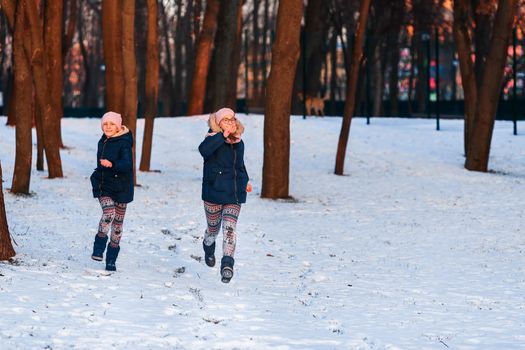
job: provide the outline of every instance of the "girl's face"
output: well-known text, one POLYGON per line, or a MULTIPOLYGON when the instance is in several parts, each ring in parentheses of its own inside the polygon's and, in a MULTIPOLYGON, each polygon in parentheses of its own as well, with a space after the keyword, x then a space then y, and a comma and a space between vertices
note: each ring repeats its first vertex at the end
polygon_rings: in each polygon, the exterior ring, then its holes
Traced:
POLYGON ((117 125, 111 122, 111 121, 107 121, 103 123, 102 128, 103 131, 106 137, 111 137, 118 133, 119 130, 118 129, 117 125))
POLYGON ((233 133, 236 131, 237 127, 236 122, 236 118, 232 117, 233 118, 226 118, 222 119, 219 125, 222 130, 227 130, 231 132, 229 133, 233 133))

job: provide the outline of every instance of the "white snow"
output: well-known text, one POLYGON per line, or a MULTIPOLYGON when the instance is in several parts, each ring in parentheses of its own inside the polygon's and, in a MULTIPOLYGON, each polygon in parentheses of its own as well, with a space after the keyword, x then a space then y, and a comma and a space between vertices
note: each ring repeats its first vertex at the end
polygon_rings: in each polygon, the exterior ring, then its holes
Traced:
MULTIPOLYGON (((518 126, 522 134, 513 137, 510 122, 496 122, 488 173, 469 172, 463 168, 463 121, 441 120, 441 131, 436 131, 434 120, 385 118, 373 119, 369 126, 361 118, 353 119, 343 177, 333 174, 341 118, 291 118, 290 193, 296 201, 276 201, 260 199, 263 155, 263 116, 240 115, 245 124, 246 164, 254 189, 242 209, 238 227, 235 274, 230 284, 221 283, 218 267, 210 268, 203 264, 201 242, 206 223, 200 197, 202 159, 196 148, 207 131, 205 117, 156 119, 151 168, 162 172, 139 173, 134 203, 129 204, 116 274, 106 274, 101 263, 89 259, 101 209, 91 194, 89 178, 96 161, 96 144, 101 133, 97 119, 63 119, 63 137, 68 149, 61 152, 65 179, 48 180, 46 172, 32 171, 30 198, 10 194, 15 152, 15 129, 4 126, 6 117, 0 117, 0 151, 8 219, 17 255, 14 263, 0 262, 0 349, 390 349, 525 349, 525 140, 522 121, 518 126)), ((137 157, 140 162, 143 122, 139 119, 137 157)))

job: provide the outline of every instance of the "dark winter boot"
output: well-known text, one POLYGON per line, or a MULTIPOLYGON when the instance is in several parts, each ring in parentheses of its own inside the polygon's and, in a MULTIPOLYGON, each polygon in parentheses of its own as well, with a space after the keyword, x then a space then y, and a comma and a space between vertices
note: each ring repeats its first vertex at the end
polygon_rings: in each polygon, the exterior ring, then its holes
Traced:
POLYGON ((111 271, 116 271, 116 261, 120 250, 120 246, 116 247, 116 248, 111 246, 111 244, 109 244, 107 248, 106 261, 106 270, 111 271))
POLYGON ((97 234, 95 237, 95 239, 93 248, 92 259, 98 261, 102 261, 103 259, 103 254, 108 240, 108 236, 102 237, 101 237, 97 234))
POLYGON ((221 281, 228 284, 233 276, 233 274, 234 258, 229 256, 223 256, 221 260, 221 281))
POLYGON ((216 260, 214 255, 215 249, 215 242, 213 242, 213 244, 209 246, 206 245, 203 240, 203 248, 205 255, 205 263, 210 267, 211 267, 215 266, 216 260))

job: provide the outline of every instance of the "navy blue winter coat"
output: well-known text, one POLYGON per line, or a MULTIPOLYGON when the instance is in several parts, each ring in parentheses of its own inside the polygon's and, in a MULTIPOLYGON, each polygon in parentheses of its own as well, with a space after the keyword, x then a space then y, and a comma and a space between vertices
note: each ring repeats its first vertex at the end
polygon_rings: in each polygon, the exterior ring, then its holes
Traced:
POLYGON ((245 203, 247 195, 246 188, 249 179, 244 162, 244 144, 242 140, 238 143, 230 144, 226 142, 221 132, 214 135, 206 137, 199 146, 199 150, 204 160, 202 188, 202 200, 218 204, 238 204, 245 203))
POLYGON ((91 177, 93 196, 97 198, 104 196, 108 196, 118 203, 128 203, 133 201, 134 192, 133 169, 132 155, 133 137, 130 130, 121 135, 109 138, 103 135, 98 143, 97 158, 97 166, 91 177), (104 167, 100 164, 100 159, 106 159, 113 163, 111 168, 104 167))

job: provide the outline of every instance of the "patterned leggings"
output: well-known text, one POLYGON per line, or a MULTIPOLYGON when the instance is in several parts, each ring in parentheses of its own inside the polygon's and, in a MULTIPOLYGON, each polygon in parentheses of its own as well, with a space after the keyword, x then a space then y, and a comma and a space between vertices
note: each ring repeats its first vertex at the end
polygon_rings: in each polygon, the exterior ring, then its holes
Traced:
POLYGON ((108 234, 111 226, 111 232, 110 243, 112 247, 118 248, 122 233, 122 228, 126 210, 127 203, 119 203, 115 202, 112 198, 105 196, 98 198, 103 211, 101 219, 99 223, 98 234, 101 237, 106 237, 108 234))
POLYGON ((223 234, 223 255, 233 257, 234 255, 236 244, 236 232, 235 232, 237 220, 240 213, 241 206, 236 204, 216 204, 204 201, 204 206, 207 222, 207 229, 204 238, 204 244, 208 246, 214 243, 219 233, 222 220, 223 234))

